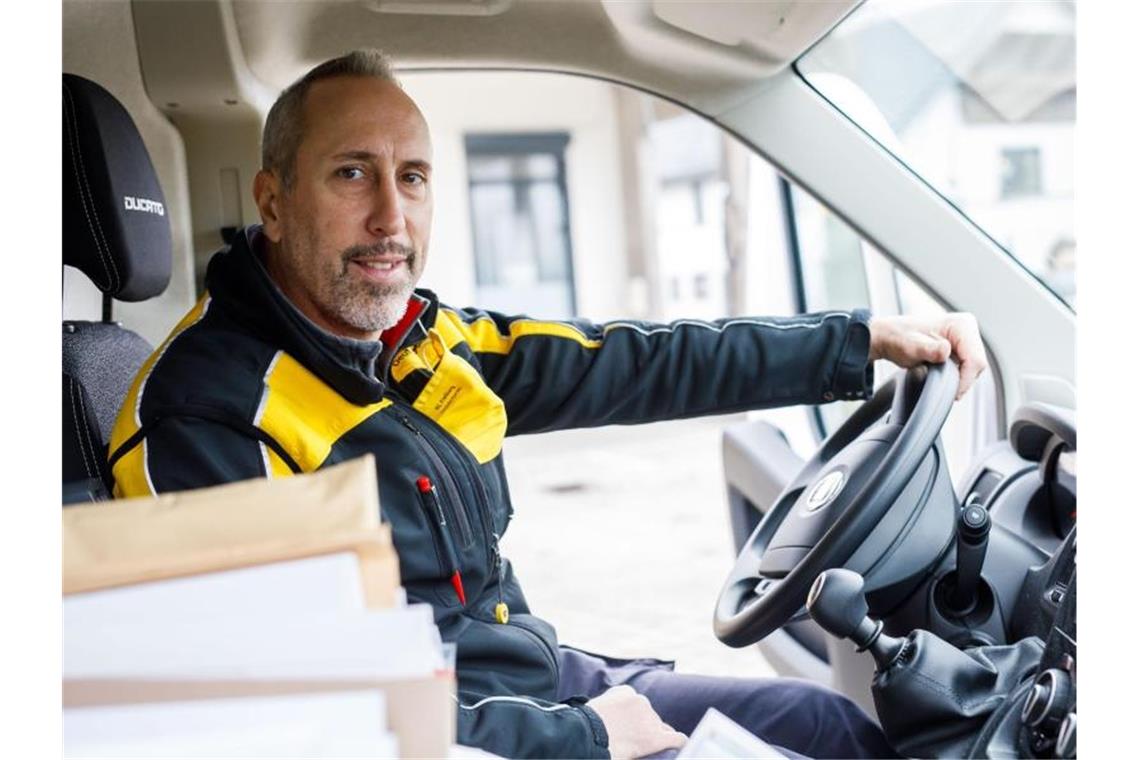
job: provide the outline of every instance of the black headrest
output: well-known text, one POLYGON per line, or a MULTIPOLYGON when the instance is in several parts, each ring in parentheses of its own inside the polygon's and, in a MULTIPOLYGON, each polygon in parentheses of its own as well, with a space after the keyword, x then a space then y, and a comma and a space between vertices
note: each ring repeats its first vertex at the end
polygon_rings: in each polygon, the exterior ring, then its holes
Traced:
POLYGON ((162 293, 170 280, 172 262, 172 237, 163 194, 147 150, 133 121, 121 104, 106 89, 82 77, 63 73, 63 263, 80 269, 105 293, 125 301, 140 301, 162 293))

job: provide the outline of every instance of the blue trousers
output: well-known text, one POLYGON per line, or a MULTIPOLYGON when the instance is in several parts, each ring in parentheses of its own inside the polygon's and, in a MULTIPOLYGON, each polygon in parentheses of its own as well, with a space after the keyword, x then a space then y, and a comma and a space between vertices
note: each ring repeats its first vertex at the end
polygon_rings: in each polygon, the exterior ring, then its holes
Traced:
POLYGON ((561 671, 559 687, 559 700, 578 695, 594 698, 614 686, 626 684, 647 698, 663 720, 677 731, 690 735, 708 708, 713 707, 766 742, 792 757, 831 758, 898 758, 879 727, 851 700, 829 689, 800 679, 717 677, 675 673, 672 663, 651 659, 619 660, 563 646, 560 650, 561 671))

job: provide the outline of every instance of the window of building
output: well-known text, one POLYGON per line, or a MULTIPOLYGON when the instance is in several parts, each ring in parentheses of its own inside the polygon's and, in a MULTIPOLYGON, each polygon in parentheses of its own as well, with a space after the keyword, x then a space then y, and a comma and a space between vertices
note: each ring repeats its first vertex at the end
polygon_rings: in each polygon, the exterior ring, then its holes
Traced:
POLYGON ((1042 191, 1041 180, 1041 156, 1039 148, 1008 148, 1002 150, 1002 167, 1001 198, 1008 198, 1040 195, 1042 191))
POLYGON ((477 300, 483 306, 508 313, 523 313, 550 318, 568 318, 576 314, 572 272, 572 258, 565 173, 565 150, 570 138, 567 133, 528 133, 520 134, 467 135, 465 140, 470 197, 477 300))

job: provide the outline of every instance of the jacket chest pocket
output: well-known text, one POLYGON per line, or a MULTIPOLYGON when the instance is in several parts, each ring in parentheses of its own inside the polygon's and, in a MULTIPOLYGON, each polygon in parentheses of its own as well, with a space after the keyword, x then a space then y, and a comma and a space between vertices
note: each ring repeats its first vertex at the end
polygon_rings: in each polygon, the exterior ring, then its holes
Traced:
POLYGON ((462 444, 481 465, 489 462, 499 455, 507 426, 507 418, 503 402, 485 382, 476 370, 464 359, 450 351, 435 329, 429 331, 428 339, 415 348, 416 352, 428 367, 434 367, 433 374, 412 404, 415 409, 430 418, 462 444))

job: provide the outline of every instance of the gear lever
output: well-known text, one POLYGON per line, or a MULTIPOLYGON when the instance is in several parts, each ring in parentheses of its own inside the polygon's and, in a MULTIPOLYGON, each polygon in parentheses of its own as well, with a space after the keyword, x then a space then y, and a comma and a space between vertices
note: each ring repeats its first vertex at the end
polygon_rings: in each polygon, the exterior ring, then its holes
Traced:
MULTIPOLYGON (((883 624, 868 617, 868 606, 863 593, 864 580, 859 574, 845 569, 831 569, 819 574, 808 595, 807 610, 816 623, 832 635, 853 641, 859 649, 871 652, 877 667, 871 686, 877 716, 893 748, 904 757, 970 757, 970 753, 989 719, 1003 709, 1004 700, 1024 683, 1025 676, 1039 666, 1045 646, 1039 638, 1031 636, 1010 645, 983 646, 962 650, 929 632, 918 628, 902 639, 882 634, 883 624)), ((1053 709, 1063 715, 1068 706, 1055 706, 1044 697, 1037 702, 1046 703, 1041 712, 1053 709)), ((1017 713, 1011 713, 1013 722, 1020 726, 1017 713)))
POLYGON ((869 650, 875 661, 878 670, 885 670, 903 648, 905 640, 882 634, 882 623, 868 617, 868 605, 863 594, 864 580, 860 574, 846 569, 829 569, 820 574, 811 587, 806 603, 808 612, 814 621, 829 633, 841 639, 850 639, 856 646, 858 651, 869 650))

